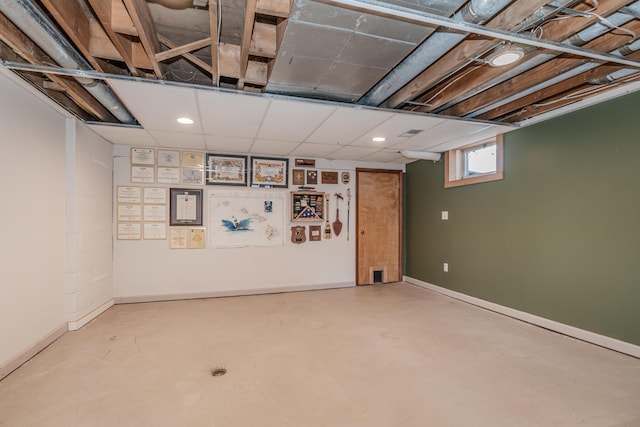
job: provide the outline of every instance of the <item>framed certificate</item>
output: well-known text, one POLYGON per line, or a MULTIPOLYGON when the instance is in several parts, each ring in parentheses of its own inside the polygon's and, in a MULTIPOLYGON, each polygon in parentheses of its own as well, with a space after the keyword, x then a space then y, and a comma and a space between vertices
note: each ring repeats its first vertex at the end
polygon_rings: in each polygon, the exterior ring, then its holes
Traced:
POLYGON ((143 238, 146 240, 164 240, 167 238, 166 229, 166 223, 143 223, 143 238))
POLYGON ((170 248, 173 249, 188 249, 188 244, 189 228, 170 228, 169 232, 170 248))
POLYGON ((131 166, 131 183, 155 183, 155 168, 152 166, 131 166))
POLYGON ((170 226, 202 226, 202 209, 203 189, 192 189, 170 188, 170 226))
POLYGON ((131 165, 146 165, 153 166, 155 163, 155 149, 149 148, 131 148, 131 165))
POLYGON ((145 187, 143 190, 143 202, 146 204, 167 204, 167 192, 166 188, 152 187, 145 187))
POLYGON ((180 167, 181 162, 180 151, 174 150, 158 150, 157 157, 157 163, 159 167, 180 167))
POLYGON ((205 165, 205 153, 200 152, 182 151, 182 159, 181 166, 188 168, 198 168, 203 169, 205 165))
POLYGON ((275 187, 288 187, 288 159, 284 158, 271 158, 251 157, 251 187, 264 187, 268 188, 275 187))
POLYGON ((247 186, 247 156, 233 155, 221 155, 206 153, 206 185, 234 185, 247 186))
POLYGON ((188 248, 193 249, 201 249, 205 248, 205 228, 189 228, 189 233, 188 248))
POLYGON ((129 222, 136 221, 142 221, 142 212, 141 205, 133 205, 135 204, 127 205, 119 204, 117 207, 117 221, 129 222))
POLYGON ((144 221, 148 221, 163 222, 167 220, 166 214, 167 208, 166 210, 166 205, 144 205, 143 210, 143 217, 144 221))
POLYGON ((117 198, 116 196, 117 203, 141 203, 141 187, 129 186, 118 186, 117 189, 117 198))
POLYGON ((180 167, 158 167, 157 174, 157 182, 167 184, 180 184, 180 167))
POLYGON ((182 184, 200 185, 204 185, 204 170, 202 169, 183 168, 182 169, 182 184))
POLYGON ((141 223, 117 223, 117 240, 141 240, 141 223))

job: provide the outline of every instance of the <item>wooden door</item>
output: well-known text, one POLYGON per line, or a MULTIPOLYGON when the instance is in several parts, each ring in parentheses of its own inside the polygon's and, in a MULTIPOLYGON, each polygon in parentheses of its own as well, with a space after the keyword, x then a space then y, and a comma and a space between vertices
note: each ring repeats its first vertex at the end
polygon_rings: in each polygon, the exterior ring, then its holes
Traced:
POLYGON ((356 236, 357 266, 356 264, 357 285, 362 285, 378 283, 396 282, 402 280, 402 172, 389 170, 356 169, 356 236))

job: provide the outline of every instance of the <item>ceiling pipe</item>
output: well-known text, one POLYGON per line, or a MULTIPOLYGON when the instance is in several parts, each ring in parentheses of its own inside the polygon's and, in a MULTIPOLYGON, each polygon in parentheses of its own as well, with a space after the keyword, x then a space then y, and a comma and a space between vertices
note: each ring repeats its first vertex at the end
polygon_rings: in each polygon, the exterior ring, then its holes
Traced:
MULTIPOLYGON (((432 113, 438 113, 473 96, 494 86, 510 79, 522 73, 538 66, 558 56, 555 52, 553 53, 542 53, 508 70, 504 73, 489 81, 477 86, 472 90, 457 98, 433 110, 432 113)), ((611 30, 613 27, 605 26, 599 22, 593 24, 566 40, 565 43, 575 46, 582 45, 611 30)), ((631 15, 617 12, 607 17, 607 21, 616 26, 621 26, 635 18, 631 15)), ((493 108, 486 107, 464 117, 475 117, 493 108)), ((637 1, 628 6, 629 10, 640 12, 640 1, 637 1)), ((492 104, 494 109, 496 104, 492 104)))
MULTIPOLYGON (((358 101, 359 105, 378 106, 438 59, 463 40, 470 33, 452 33, 437 31, 432 34, 383 79, 358 101)), ((453 21, 481 24, 487 21, 512 1, 510 0, 472 0, 453 16, 453 21)))
MULTIPOLYGON (((0 0, 0 11, 9 19, 37 45, 60 65, 65 68, 94 71, 88 63, 62 35, 42 11, 31 0, 0 0)), ((135 124, 135 119, 104 82, 84 77, 73 77, 112 114, 122 123, 135 124)))

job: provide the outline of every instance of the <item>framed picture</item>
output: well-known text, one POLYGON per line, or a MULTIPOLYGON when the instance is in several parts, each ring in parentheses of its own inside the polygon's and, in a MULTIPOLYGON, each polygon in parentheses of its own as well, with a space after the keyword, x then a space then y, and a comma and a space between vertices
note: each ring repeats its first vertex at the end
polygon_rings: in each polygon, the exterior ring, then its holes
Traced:
POLYGON ((318 181, 318 174, 317 170, 307 170, 306 175, 306 179, 307 185, 317 185, 318 181))
POLYGON ((200 185, 204 185, 204 169, 197 169, 182 167, 182 184, 200 185))
POLYGON ((292 172, 292 184, 300 186, 305 185, 305 171, 301 169, 293 169, 292 172))
POLYGON ((298 167, 310 167, 315 168, 316 163, 314 159, 295 159, 295 166, 298 167))
POLYGON ((155 165, 155 149, 149 148, 131 148, 131 165, 144 165, 151 166, 155 165))
POLYGON ((204 168, 205 154, 201 152, 184 151, 182 152, 181 165, 182 167, 199 169, 200 168, 204 168))
POLYGON ((203 189, 198 189, 170 188, 170 226, 202 226, 202 215, 203 189))
POLYGON ((251 187, 264 187, 268 188, 277 187, 288 187, 288 159, 278 158, 251 157, 251 187))
POLYGON ((323 192, 303 191, 296 192, 291 192, 291 222, 322 222, 324 219, 324 200, 325 196, 323 192))
POLYGON ((322 177, 322 183, 325 184, 338 184, 338 172, 322 171, 321 175, 322 177))
POLYGON ((159 167, 180 167, 181 162, 180 151, 174 150, 158 150, 157 157, 157 162, 159 167))
POLYGON ((205 174, 207 185, 232 185, 247 186, 247 156, 235 155, 221 155, 206 153, 206 160, 205 174))

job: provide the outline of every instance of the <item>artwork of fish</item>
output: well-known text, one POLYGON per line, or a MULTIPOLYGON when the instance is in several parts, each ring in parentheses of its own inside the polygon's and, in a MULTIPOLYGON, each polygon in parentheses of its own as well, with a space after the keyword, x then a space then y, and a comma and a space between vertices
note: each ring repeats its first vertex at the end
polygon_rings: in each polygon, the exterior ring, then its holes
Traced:
POLYGON ((240 231, 251 231, 250 225, 252 220, 253 219, 249 218, 239 220, 233 216, 231 220, 223 219, 221 220, 222 224, 227 230, 231 232, 240 231))

